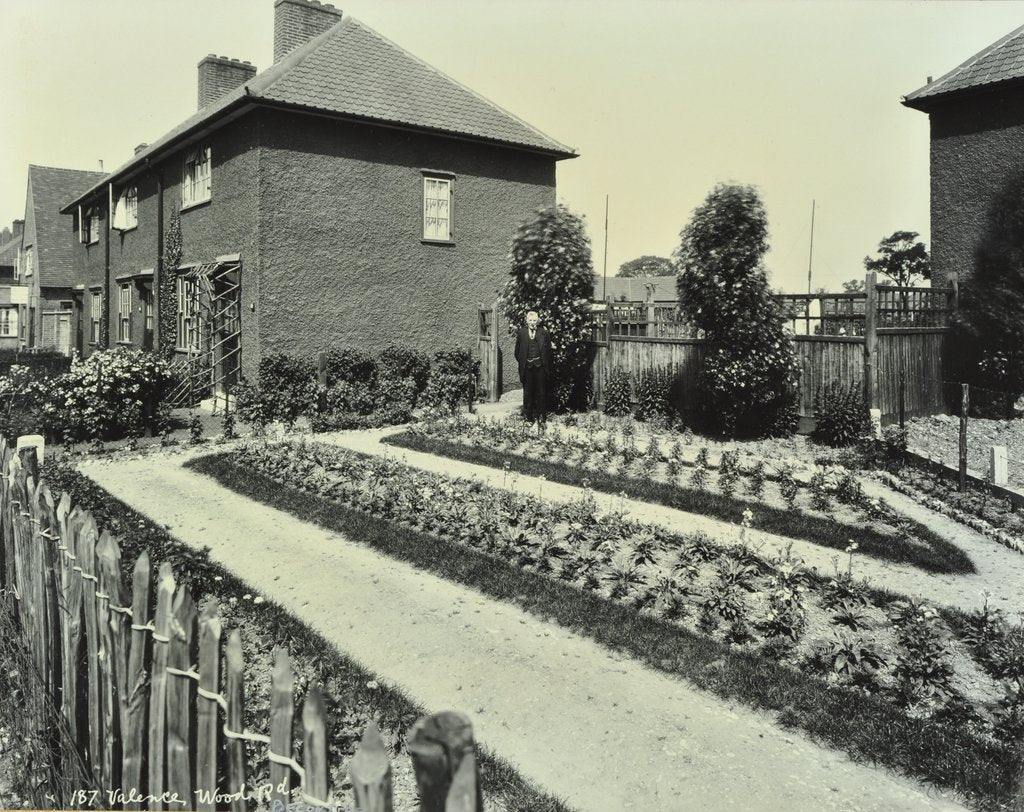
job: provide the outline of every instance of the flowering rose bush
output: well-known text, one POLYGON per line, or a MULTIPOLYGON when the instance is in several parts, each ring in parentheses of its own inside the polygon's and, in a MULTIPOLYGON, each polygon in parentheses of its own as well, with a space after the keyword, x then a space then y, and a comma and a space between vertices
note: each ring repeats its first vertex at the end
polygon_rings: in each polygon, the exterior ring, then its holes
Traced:
POLYGON ((586 402, 587 351, 590 323, 590 302, 593 291, 593 272, 589 239, 585 233, 583 221, 563 205, 539 211, 536 218, 520 226, 513 240, 510 276, 501 297, 502 309, 513 336, 525 321, 527 312, 535 310, 550 339, 553 366, 549 394, 558 410, 583 406, 586 402))
POLYGON ((140 434, 146 427, 154 427, 158 407, 173 379, 169 363, 154 353, 131 348, 118 348, 94 353, 85 360, 74 359, 70 371, 46 384, 46 397, 39 403, 40 429, 75 440, 92 439, 113 439, 140 434))
POLYGON ((792 433, 796 428, 795 404, 797 367, 793 349, 783 330, 783 317, 779 306, 771 296, 762 259, 768 247, 766 213, 757 192, 750 186, 718 185, 683 230, 677 256, 680 272, 677 282, 680 305, 707 339, 707 350, 701 377, 702 410, 710 425, 730 436, 774 436, 792 433))

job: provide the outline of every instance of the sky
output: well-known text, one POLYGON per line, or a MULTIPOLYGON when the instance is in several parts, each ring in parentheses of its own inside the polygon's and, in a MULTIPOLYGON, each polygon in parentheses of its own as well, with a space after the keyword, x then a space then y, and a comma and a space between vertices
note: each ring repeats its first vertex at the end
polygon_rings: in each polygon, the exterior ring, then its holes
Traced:
MULTIPOLYGON (((917 231, 929 242, 928 115, 902 106, 899 99, 1024 23, 1024 2, 1001 1, 690 2, 683 0, 341 0, 334 4, 386 37, 579 153, 557 167, 558 200, 586 218, 596 271, 613 275, 622 263, 644 254, 670 256, 688 219, 718 182, 755 184, 768 210, 771 248, 765 260, 775 289, 805 291, 810 260, 813 286, 837 290, 843 281, 864 275, 863 260, 893 230, 917 231), (609 212, 605 260, 605 199, 609 212)), ((0 0, 0 47, 5 110, 0 122, 0 224, 23 217, 28 163, 84 169, 114 168, 129 158, 136 143, 152 142, 196 110, 196 63, 209 52, 249 60, 262 70, 272 62, 273 0, 0 0)))

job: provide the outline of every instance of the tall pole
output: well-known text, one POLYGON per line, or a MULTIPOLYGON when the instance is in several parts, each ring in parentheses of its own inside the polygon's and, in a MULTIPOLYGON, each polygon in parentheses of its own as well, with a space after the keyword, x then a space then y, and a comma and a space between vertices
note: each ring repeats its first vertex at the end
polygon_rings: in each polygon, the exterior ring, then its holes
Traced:
POLYGON ((608 221, 609 197, 606 193, 605 230, 603 268, 603 283, 602 300, 607 301, 606 291, 607 279, 607 257, 608 235, 608 221))
POLYGON ((815 212, 815 200, 812 199, 812 213, 810 239, 809 263, 808 268, 808 295, 810 295, 812 291, 812 283, 811 279, 812 275, 813 247, 814 226, 815 212))

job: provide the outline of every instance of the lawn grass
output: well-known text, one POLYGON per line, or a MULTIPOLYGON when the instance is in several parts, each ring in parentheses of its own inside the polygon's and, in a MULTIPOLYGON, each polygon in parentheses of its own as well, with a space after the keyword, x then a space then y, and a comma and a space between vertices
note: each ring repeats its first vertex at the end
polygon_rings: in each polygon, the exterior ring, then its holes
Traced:
MULTIPOLYGON (((370 708, 385 726, 404 731, 428 712, 339 652, 323 636, 278 605, 269 601, 257 607, 242 599, 243 594, 258 594, 257 590, 208 557, 207 551, 189 547, 85 476, 68 467, 51 465, 42 474, 58 499, 62 491, 67 491, 74 505, 91 512, 99 527, 109 530, 120 539, 123 573, 129 578, 137 556, 148 549, 154 573, 162 561, 171 562, 178 585, 186 585, 197 603, 210 594, 223 604, 233 597, 237 600, 235 613, 245 644, 247 639, 266 637, 269 645, 285 646, 297 668, 306 663, 320 682, 334 689, 323 692, 329 727, 327 741, 336 742, 335 727, 346 723, 343 718, 354 711, 365 715, 370 708)), ((507 762, 478 745, 478 762, 484 794, 497 799, 510 812, 570 812, 570 806, 530 784, 507 762)), ((335 752, 330 752, 329 764, 335 765, 335 752)))
POLYGON ((882 764, 936 786, 956 789, 984 809, 997 809, 1010 802, 1020 761, 1010 748, 979 740, 953 725, 907 717, 900 709, 880 698, 828 686, 820 679, 643 614, 616 602, 520 568, 484 553, 366 514, 233 464, 228 453, 194 459, 187 466, 246 496, 374 548, 380 552, 546 618, 610 648, 631 655, 656 670, 678 676, 725 699, 774 713, 783 726, 801 730, 818 742, 846 752, 856 760, 882 764))
POLYGON ((753 528, 786 537, 804 540, 825 547, 843 551, 852 540, 859 545, 859 553, 879 559, 915 566, 924 571, 941 574, 970 574, 977 572, 970 558, 961 550, 920 523, 911 522, 915 536, 924 543, 924 547, 879 532, 871 528, 845 524, 830 518, 814 516, 698 489, 580 469, 564 464, 524 457, 511 453, 405 432, 381 438, 383 443, 498 469, 506 466, 519 473, 577 487, 589 487, 600 492, 617 495, 624 492, 628 498, 740 524, 745 509, 754 512, 753 528))

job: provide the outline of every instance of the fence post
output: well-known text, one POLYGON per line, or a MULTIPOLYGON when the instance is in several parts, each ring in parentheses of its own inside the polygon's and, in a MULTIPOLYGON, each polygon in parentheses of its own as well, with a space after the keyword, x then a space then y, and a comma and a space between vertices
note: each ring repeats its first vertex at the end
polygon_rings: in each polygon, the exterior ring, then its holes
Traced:
POLYGON ((899 398, 898 402, 899 416, 899 426, 901 430, 905 428, 905 370, 901 367, 899 381, 899 398))
POLYGON ((959 430, 959 476, 958 488, 961 493, 966 490, 967 462, 967 425, 969 406, 969 384, 963 383, 961 386, 961 408, 959 430))
POLYGON ((865 281, 866 300, 865 305, 865 333, 864 356, 864 387, 865 401, 869 409, 877 407, 875 385, 875 369, 877 345, 876 320, 877 316, 877 302, 876 273, 872 271, 867 273, 865 281))
POLYGON ((326 387, 327 383, 327 363, 326 352, 321 351, 317 353, 317 367, 318 383, 322 386, 326 387))
MULTIPOLYGON (((286 759, 292 757, 292 730, 294 709, 293 698, 294 675, 287 650, 282 647, 275 647, 273 652, 274 662, 271 684, 270 711, 270 749, 276 754, 286 759)), ((270 762, 269 779, 272 784, 270 802, 272 807, 276 807, 278 801, 285 806, 290 802, 292 769, 284 764, 270 762)))
POLYGON ((1002 486, 1006 486, 1008 481, 1008 473, 1007 452, 1006 447, 995 446, 990 447, 990 462, 989 479, 992 484, 1002 486))
POLYGON ((408 738, 407 749, 412 759, 421 801, 421 812, 444 812, 448 809, 456 809, 460 812, 481 812, 483 805, 474 755, 474 744, 471 723, 465 715, 455 712, 443 712, 419 720, 414 725, 408 738))
POLYGON ((365 729, 360 745, 350 762, 349 774, 353 787, 355 807, 366 812, 392 812, 392 768, 376 723, 371 720, 365 729))

